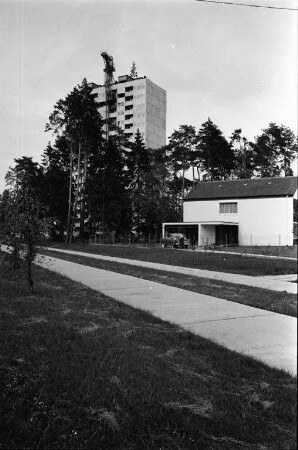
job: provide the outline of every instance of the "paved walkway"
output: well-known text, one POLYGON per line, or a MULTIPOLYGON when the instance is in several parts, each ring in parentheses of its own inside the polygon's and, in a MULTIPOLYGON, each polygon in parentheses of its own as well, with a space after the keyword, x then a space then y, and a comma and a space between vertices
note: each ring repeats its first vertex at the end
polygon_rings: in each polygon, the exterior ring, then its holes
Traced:
MULTIPOLYGON (((69 250, 64 250, 50 247, 48 250, 74 255, 90 257, 97 259, 123 263, 131 265, 156 269, 166 271, 173 272, 205 278, 224 281, 231 283, 256 287, 274 291, 291 293, 296 294, 297 292, 297 283, 289 282, 288 279, 281 278, 274 276, 266 277, 268 276, 256 277, 248 276, 239 274, 235 274, 198 269, 156 263, 106 256, 69 250)), ((290 280, 297 279, 297 276, 292 275, 290 280)))
POLYGON ((285 260, 290 260, 297 261, 297 257, 291 257, 276 255, 265 255, 254 253, 235 252, 229 251, 223 251, 225 250, 220 251, 214 250, 210 250, 196 249, 196 251, 203 252, 213 253, 224 254, 237 255, 241 255, 244 257, 264 258, 278 259, 285 260))
POLYGON ((38 264, 51 270, 57 271, 75 281, 80 282, 115 299, 131 306, 145 310, 155 316, 178 325, 196 334, 212 340, 230 349, 256 358, 273 367, 281 368, 296 375, 296 354, 297 322, 295 318, 231 302, 210 296, 196 293, 114 272, 99 269, 51 257, 43 257, 38 264))

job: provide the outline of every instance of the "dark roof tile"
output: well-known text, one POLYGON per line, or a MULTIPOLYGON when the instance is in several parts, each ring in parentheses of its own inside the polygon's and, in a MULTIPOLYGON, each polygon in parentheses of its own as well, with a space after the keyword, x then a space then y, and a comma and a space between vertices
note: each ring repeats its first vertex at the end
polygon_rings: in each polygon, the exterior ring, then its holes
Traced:
POLYGON ((292 196, 294 195, 297 189, 297 183, 298 177, 282 177, 278 178, 261 178, 226 181, 199 182, 189 193, 184 199, 184 201, 198 200, 219 199, 256 197, 269 197, 292 196))

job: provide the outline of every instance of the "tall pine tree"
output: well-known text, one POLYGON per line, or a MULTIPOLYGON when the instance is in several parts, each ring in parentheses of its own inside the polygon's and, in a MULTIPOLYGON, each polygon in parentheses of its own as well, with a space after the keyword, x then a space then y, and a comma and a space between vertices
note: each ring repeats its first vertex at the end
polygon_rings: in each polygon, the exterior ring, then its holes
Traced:
POLYGON ((92 87, 88 84, 86 79, 83 79, 82 83, 74 88, 64 99, 57 102, 46 126, 46 131, 50 130, 59 135, 64 135, 67 140, 69 151, 69 193, 68 220, 66 242, 70 242, 73 237, 74 228, 79 208, 80 210, 80 232, 83 239, 85 207, 85 189, 88 167, 88 160, 90 152, 97 150, 101 143, 101 131, 102 123, 95 98, 95 96, 92 92, 92 87), (74 184, 76 190, 72 196, 72 190, 74 184), (78 208, 79 199, 81 207, 78 208))
POLYGON ((279 126, 274 123, 270 123, 268 128, 264 129, 262 135, 257 136, 253 146, 255 154, 254 159, 255 168, 259 176, 264 177, 271 177, 283 175, 288 176, 294 175, 291 165, 297 156, 297 139, 292 131, 287 127, 283 125, 279 126))
POLYGON ((223 135, 220 129, 209 119, 204 123, 202 125, 198 133, 198 145, 199 157, 203 169, 207 174, 205 178, 208 180, 217 180, 228 179, 234 166, 234 156, 231 147, 223 135))
POLYGON ((130 150, 127 154, 127 162, 128 174, 130 183, 129 186, 131 194, 134 215, 133 219, 134 225, 137 231, 138 238, 138 242, 140 241, 141 223, 141 197, 144 186, 145 174, 149 171, 150 165, 149 153, 145 146, 143 138, 139 130, 137 130, 134 142, 130 143, 130 150))

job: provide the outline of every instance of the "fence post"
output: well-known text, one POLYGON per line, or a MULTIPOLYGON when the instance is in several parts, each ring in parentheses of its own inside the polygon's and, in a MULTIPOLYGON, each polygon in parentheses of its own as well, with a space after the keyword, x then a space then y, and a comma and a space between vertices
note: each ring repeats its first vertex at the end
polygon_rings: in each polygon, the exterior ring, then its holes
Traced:
POLYGON ((252 237, 252 233, 251 236, 251 253, 253 253, 252 244, 253 240, 252 237))
POLYGON ((228 239, 227 238, 227 233, 226 236, 226 254, 227 252, 227 243, 228 239))

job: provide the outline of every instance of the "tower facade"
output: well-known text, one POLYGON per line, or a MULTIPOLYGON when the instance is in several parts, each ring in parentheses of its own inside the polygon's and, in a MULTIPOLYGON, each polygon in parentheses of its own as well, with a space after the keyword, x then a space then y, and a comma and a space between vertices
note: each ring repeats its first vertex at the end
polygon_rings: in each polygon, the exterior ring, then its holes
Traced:
POLYGON ((105 124, 104 129, 105 134, 109 136, 115 134, 117 126, 122 128, 128 139, 132 141, 138 129, 143 137, 146 147, 155 149, 164 146, 166 142, 166 91, 145 77, 133 78, 127 75, 119 76, 117 81, 110 85, 108 93, 105 86, 99 86, 92 83, 93 91, 99 104, 99 111, 105 124))

